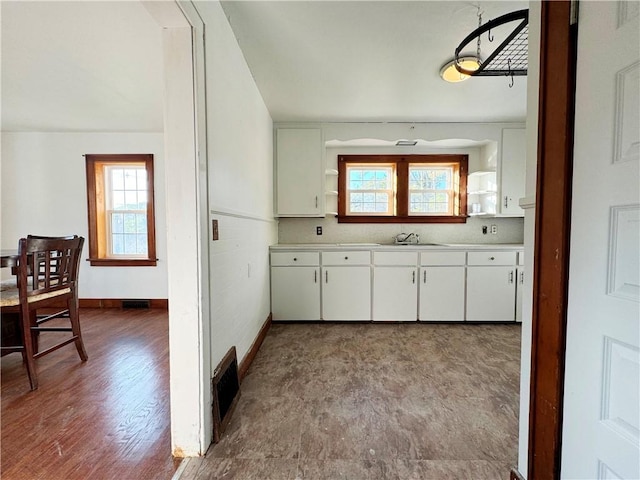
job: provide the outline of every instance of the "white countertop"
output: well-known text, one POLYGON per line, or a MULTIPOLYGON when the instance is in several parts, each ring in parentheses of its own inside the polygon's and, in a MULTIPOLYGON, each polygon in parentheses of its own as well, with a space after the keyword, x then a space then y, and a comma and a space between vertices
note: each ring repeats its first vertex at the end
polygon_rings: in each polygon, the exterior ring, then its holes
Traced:
POLYGON ((314 244, 279 244, 270 246, 270 250, 400 250, 404 249, 419 250, 509 250, 523 250, 524 244, 448 244, 444 243, 440 244, 431 244, 427 243, 402 245, 390 244, 366 243, 316 243, 314 244))

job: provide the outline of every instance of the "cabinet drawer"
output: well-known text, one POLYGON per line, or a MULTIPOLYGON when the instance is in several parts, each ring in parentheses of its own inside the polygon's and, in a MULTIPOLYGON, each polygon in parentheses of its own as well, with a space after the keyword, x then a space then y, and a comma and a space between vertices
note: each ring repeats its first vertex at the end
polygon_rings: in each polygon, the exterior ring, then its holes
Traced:
POLYGON ((518 251, 518 261, 517 265, 523 265, 525 264, 524 257, 524 252, 520 251, 519 253, 518 251))
POLYGON ((430 252, 421 252, 420 257, 420 264, 423 265, 445 266, 454 265, 465 265, 466 256, 466 252, 460 252, 456 251, 450 252, 430 252))
POLYGON ((473 252, 468 252, 467 265, 516 265, 516 251, 475 251, 473 252))
POLYGON ((319 252, 271 252, 271 266, 319 266, 319 252))
POLYGON ((414 251, 409 252, 405 251, 399 252, 380 252, 376 251, 374 254, 374 265, 401 266, 414 266, 417 264, 418 252, 414 251))
POLYGON ((322 253, 322 265, 370 265, 370 251, 326 251, 322 253))

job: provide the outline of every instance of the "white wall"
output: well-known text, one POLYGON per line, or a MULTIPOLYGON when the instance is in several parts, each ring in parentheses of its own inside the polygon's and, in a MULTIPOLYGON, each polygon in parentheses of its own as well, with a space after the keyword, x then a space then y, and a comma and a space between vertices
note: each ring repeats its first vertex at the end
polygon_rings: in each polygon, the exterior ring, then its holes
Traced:
POLYGON ((167 298, 165 195, 163 141, 163 133, 4 133, 2 135, 1 192, 2 209, 0 243, 3 249, 17 249, 18 239, 28 234, 55 235, 77 234, 86 237, 80 273, 79 298, 167 298), (154 154, 155 206, 156 235, 158 263, 156 267, 94 267, 84 260, 88 255, 88 228, 85 163, 83 154, 113 153, 150 153, 154 154))
MULTIPOLYGON (((522 123, 324 123, 315 125, 323 130, 324 142, 330 142, 325 155, 326 168, 337 169, 337 154, 390 153, 404 154, 415 153, 460 153, 469 155, 469 171, 497 169, 497 159, 501 154, 502 128, 524 127, 522 123), (430 146, 402 147, 372 146, 350 146, 349 142, 364 143, 368 140, 394 142, 399 139, 414 139, 435 142, 430 146), (461 144, 466 141, 485 142, 486 146, 456 147, 434 146, 439 142, 456 140, 461 144), (335 141, 347 142, 345 146, 334 146, 335 141)), ((390 243, 393 237, 402 232, 414 232, 419 234, 423 243, 480 243, 495 244, 523 242, 524 218, 490 217, 472 217, 464 224, 339 224, 334 215, 324 218, 279 218, 279 243, 336 243, 363 242, 390 243), (497 225, 498 231, 497 235, 482 233, 482 226, 497 225), (323 236, 316 236, 316 226, 323 226, 323 236)), ((302 124, 279 123, 276 127, 291 127, 302 124)), ((336 190, 337 185, 327 185, 326 190, 336 190)), ((337 208, 328 204, 328 211, 337 208)))
POLYGON ((209 242, 211 307, 212 369, 216 366, 229 348, 236 345, 239 361, 245 356, 270 312, 270 295, 268 257, 268 246, 277 242, 277 224, 273 218, 273 156, 272 121, 222 9, 218 2, 199 2, 195 4, 205 23, 206 34, 206 54, 207 130, 210 220, 218 219, 220 240, 209 242))

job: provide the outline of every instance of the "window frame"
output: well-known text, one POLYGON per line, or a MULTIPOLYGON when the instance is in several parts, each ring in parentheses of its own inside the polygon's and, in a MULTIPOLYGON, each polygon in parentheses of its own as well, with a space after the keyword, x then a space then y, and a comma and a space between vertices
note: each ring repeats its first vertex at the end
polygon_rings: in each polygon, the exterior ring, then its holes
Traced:
POLYGON ((155 230, 154 198, 153 154, 85 154, 86 170, 87 194, 89 234, 89 255, 88 260, 92 266, 157 266, 155 230), (107 236, 110 229, 108 224, 104 175, 107 167, 116 166, 124 167, 128 164, 139 164, 144 162, 147 180, 147 207, 146 211, 147 223, 147 257, 137 257, 115 258, 107 256, 107 236))
POLYGON ((468 217, 467 212, 467 191, 468 155, 462 154, 429 154, 393 155, 362 154, 360 155, 338 155, 338 213, 337 218, 339 223, 466 223, 468 217), (352 166, 356 164, 378 164, 395 164, 396 182, 395 199, 396 211, 394 215, 357 215, 347 214, 347 165, 352 166), (450 165, 454 166, 454 184, 457 178, 458 186, 458 191, 453 203, 458 205, 458 212, 453 215, 421 215, 409 214, 409 165, 430 164, 450 165))

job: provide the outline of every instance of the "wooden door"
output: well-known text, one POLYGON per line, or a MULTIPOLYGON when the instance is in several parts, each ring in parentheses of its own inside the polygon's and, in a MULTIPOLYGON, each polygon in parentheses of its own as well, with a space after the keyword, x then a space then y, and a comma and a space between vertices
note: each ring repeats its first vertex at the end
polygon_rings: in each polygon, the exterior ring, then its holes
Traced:
POLYGON ((639 2, 580 2, 576 80, 576 99, 567 328, 561 473, 561 478, 618 479, 640 479, 639 387, 640 371, 639 351, 640 323, 640 202, 639 173, 640 123, 640 73, 639 2))

